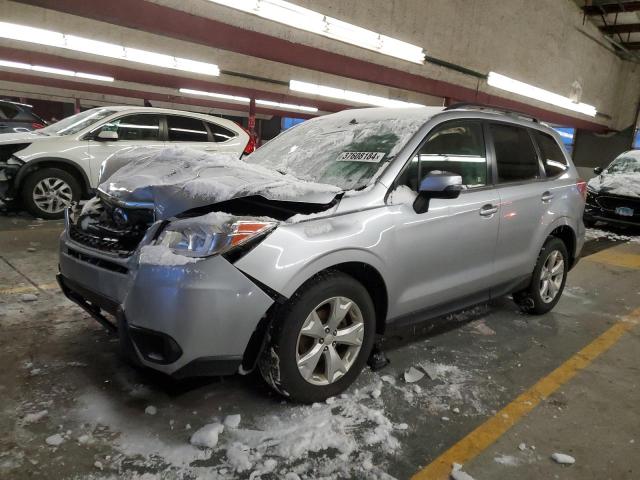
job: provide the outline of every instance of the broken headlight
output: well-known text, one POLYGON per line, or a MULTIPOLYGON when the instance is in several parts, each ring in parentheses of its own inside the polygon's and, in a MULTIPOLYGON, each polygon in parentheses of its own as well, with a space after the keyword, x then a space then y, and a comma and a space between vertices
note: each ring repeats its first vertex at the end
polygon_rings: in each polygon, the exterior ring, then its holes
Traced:
POLYGON ((168 225, 157 238, 155 244, 167 247, 177 254, 190 257, 205 257, 217 254, 221 254, 266 234, 277 226, 276 222, 252 220, 240 221, 230 221, 217 226, 186 219, 174 222, 168 225))

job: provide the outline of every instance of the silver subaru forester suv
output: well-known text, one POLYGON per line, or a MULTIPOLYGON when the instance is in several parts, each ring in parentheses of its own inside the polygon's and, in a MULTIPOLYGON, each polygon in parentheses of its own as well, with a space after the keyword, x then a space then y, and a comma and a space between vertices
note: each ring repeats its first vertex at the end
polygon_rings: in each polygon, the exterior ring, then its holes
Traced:
POLYGON ((288 130, 243 160, 180 149, 155 151, 133 150, 117 159, 119 168, 101 183, 94 200, 67 210, 65 231, 61 237, 59 282, 65 294, 108 328, 118 332, 124 352, 141 365, 181 378, 198 375, 222 375, 259 369, 267 383, 283 395, 302 402, 320 401, 341 392, 353 382, 370 357, 376 336, 391 326, 409 325, 509 293, 524 311, 539 315, 549 311, 558 303, 569 269, 575 265, 584 241, 583 213, 586 189, 554 130, 530 118, 482 107, 461 106, 440 108, 350 110, 310 120, 288 130))

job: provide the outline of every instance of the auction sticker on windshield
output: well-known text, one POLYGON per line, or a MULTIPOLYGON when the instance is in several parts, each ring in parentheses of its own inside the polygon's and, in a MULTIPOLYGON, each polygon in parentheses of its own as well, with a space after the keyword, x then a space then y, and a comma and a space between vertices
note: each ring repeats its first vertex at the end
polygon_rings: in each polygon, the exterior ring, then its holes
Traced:
POLYGON ((338 157, 337 161, 348 161, 363 162, 378 163, 385 157, 386 153, 382 152, 342 152, 338 157))

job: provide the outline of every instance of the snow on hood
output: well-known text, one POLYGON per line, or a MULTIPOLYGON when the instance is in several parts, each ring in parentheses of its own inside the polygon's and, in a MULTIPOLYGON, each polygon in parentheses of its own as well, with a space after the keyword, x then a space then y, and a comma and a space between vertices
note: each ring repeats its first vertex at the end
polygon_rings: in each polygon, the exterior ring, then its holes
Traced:
POLYGON ((341 190, 332 185, 308 182, 238 159, 235 154, 212 154, 182 147, 172 147, 160 150, 141 146, 119 154, 117 160, 126 164, 98 186, 99 190, 113 198, 125 202, 139 202, 153 204, 158 218, 168 218, 189 209, 247 196, 259 195, 271 200, 277 200, 325 204, 330 203, 341 190))
POLYGON ((589 187, 603 193, 609 193, 617 195, 635 197, 640 197, 640 173, 635 172, 631 173, 623 173, 605 174, 592 178, 588 183, 589 187))

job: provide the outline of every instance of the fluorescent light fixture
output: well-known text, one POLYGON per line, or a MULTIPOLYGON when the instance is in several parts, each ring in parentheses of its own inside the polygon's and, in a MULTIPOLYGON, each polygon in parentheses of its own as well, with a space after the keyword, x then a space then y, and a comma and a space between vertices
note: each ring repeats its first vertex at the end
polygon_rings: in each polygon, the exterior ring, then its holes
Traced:
MULTIPOLYGON (((218 93, 202 91, 184 88, 180 88, 178 92, 185 94, 199 96, 204 96, 224 100, 228 100, 245 103, 250 103, 250 98, 218 93)), ((315 107, 312 107, 281 103, 265 100, 256 100, 256 104, 276 108, 288 110, 294 110, 308 112, 316 112, 319 110, 315 107)))
POLYGON ((246 97, 241 97, 218 93, 202 91, 183 88, 180 88, 178 92, 190 95, 211 97, 217 99, 228 100, 245 103, 249 103, 250 99, 246 97))
POLYGON ((292 110, 315 113, 319 110, 315 107, 311 107, 276 102, 265 100, 260 100, 256 100, 256 104, 259 105, 267 106, 279 109, 292 110))
POLYGON ((576 103, 569 98, 548 91, 505 76, 491 71, 488 76, 487 83, 491 86, 546 103, 552 104, 562 108, 578 112, 592 117, 596 116, 597 111, 595 107, 584 103, 576 103))
POLYGON ((421 47, 339 20, 283 0, 208 0, 214 3, 225 6, 293 27, 387 55, 420 64, 424 63, 425 53, 421 47))
POLYGON ((85 38, 53 31, 4 22, 0 22, 0 38, 4 38, 65 49, 122 60, 171 69, 206 75, 216 76, 220 74, 218 66, 214 64, 163 54, 85 38))
POLYGON ((34 65, 18 62, 0 60, 0 67, 4 67, 11 68, 28 70, 58 75, 69 76, 93 80, 112 82, 115 81, 113 77, 98 75, 87 73, 79 72, 51 67, 38 65, 34 65))
POLYGON ((291 80, 289 87, 291 90, 309 94, 344 100, 351 102, 386 107, 403 107, 408 108, 423 107, 424 105, 385 98, 351 91, 294 80, 291 80))

